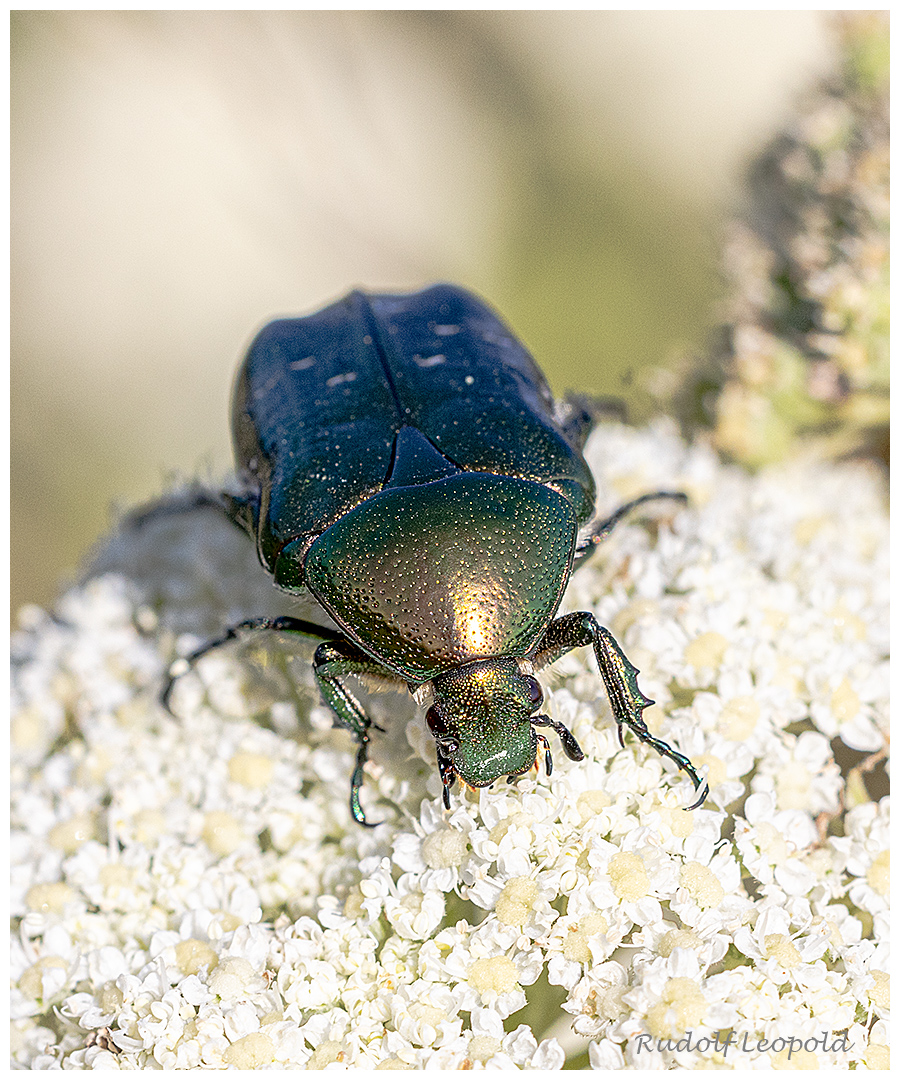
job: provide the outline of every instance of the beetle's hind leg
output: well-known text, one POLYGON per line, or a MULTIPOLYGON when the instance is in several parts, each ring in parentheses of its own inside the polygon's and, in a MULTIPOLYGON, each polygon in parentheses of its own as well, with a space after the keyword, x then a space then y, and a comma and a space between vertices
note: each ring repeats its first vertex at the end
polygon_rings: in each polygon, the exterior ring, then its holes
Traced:
POLYGON ((688 499, 687 495, 683 492, 658 491, 640 496, 618 508, 613 514, 591 526, 590 531, 587 535, 580 537, 576 546, 574 565, 578 565, 593 554, 597 547, 611 532, 621 520, 639 506, 648 502, 663 499, 671 499, 685 504, 688 499))
POLYGON ((139 529, 152 521, 174 515, 191 513, 198 510, 213 509, 244 531, 252 534, 255 511, 256 497, 252 495, 236 494, 207 487, 199 482, 193 482, 181 489, 172 491, 147 504, 129 510, 120 521, 120 529, 139 529))
POLYGON ((689 809, 698 808, 708 796, 708 786, 688 758, 651 734, 643 719, 643 710, 654 702, 642 694, 637 681, 638 671, 626 657, 609 631, 598 623, 590 612, 576 612, 558 618, 551 623, 540 642, 533 660, 536 668, 548 664, 576 647, 592 645, 618 728, 619 743, 624 746, 623 725, 627 726, 638 738, 652 746, 659 754, 670 759, 692 779, 699 796, 689 809))
POLYGON ((622 423, 627 422, 627 407, 622 399, 611 396, 600 397, 581 393, 569 393, 556 404, 557 420, 567 437, 582 451, 589 436, 598 423, 612 421, 622 423))

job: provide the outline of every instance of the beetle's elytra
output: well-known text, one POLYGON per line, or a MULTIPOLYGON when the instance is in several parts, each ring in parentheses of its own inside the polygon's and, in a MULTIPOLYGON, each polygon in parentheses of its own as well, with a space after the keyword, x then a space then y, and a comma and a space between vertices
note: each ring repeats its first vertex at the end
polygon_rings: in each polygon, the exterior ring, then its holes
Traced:
MULTIPOLYGON (((584 403, 557 401, 530 355, 485 303, 457 286, 439 285, 408 295, 351 294, 314 315, 272 322, 256 337, 238 374, 233 406, 233 438, 244 494, 221 496, 225 512, 255 539, 259 559, 281 589, 293 594, 307 589, 340 629, 340 633, 294 617, 247 620, 187 657, 189 663, 245 630, 279 630, 319 638, 313 669, 324 700, 359 743, 349 802, 356 821, 367 824, 359 798, 372 723, 345 683, 346 676, 376 675, 408 687, 419 699, 430 699, 425 721, 435 739, 445 807, 456 776, 473 788, 533 768, 541 745, 548 775, 553 765, 544 728, 555 730, 571 760, 584 755, 566 726, 539 711, 544 696, 533 672, 576 647, 592 645, 622 739, 623 724, 689 774, 704 801, 707 789, 689 760, 649 733, 641 714, 650 701, 638 690, 636 670, 589 611, 554 617, 570 575, 629 509, 651 498, 684 496, 661 492, 639 498, 603 521, 594 520, 594 482, 581 450, 594 421, 584 403)), ((167 701, 177 669, 174 665, 163 697, 167 701)))

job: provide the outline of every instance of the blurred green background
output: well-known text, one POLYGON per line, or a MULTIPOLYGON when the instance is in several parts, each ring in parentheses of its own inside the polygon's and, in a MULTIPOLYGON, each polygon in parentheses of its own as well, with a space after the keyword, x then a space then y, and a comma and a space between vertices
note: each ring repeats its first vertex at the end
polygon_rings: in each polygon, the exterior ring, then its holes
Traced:
POLYGON ((12 317, 11 506, 12 604, 50 601, 119 508, 153 497, 173 478, 218 477, 229 467, 228 401, 234 369, 252 333, 273 316, 306 313, 356 287, 403 289, 451 279, 483 293, 529 345, 557 391, 573 388, 625 397, 637 419, 650 409, 647 387, 676 352, 701 341, 710 323, 720 222, 739 198, 742 167, 788 117, 796 94, 828 66, 833 44, 822 12, 439 11, 435 12, 28 12, 12 12, 12 317))

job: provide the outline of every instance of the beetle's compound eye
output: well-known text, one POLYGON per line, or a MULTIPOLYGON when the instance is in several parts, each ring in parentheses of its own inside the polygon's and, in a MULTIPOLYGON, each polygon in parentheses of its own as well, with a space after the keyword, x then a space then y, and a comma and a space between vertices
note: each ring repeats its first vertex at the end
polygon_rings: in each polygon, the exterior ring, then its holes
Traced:
POLYGON ((426 711, 426 724, 442 752, 446 754, 454 753, 460 748, 457 738, 451 734, 447 728, 440 709, 433 705, 426 711))
POLYGON ((432 705, 427 710, 425 719, 430 732, 435 738, 439 738, 448 734, 441 712, 436 706, 432 705))
POLYGON ((533 676, 523 676, 527 692, 533 709, 537 709, 543 702, 543 693, 539 683, 533 676))

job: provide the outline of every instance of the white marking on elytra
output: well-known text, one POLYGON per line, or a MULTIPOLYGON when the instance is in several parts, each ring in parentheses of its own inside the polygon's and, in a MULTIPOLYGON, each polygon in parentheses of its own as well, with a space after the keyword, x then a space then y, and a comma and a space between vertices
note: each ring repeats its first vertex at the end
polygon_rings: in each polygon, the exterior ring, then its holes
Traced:
POLYGON ((442 364, 446 362, 446 357, 442 354, 437 354, 427 357, 415 356, 415 363, 421 368, 428 368, 442 364))
POLYGON ((330 388, 343 384, 355 381, 357 377, 357 372, 345 372, 334 376, 326 380, 326 386, 330 388))
POLYGON ((279 381, 279 376, 276 374, 267 379, 265 383, 256 388, 253 392, 253 398, 258 401, 265 400, 277 386, 279 381))
POLYGON ((451 336, 459 333, 461 328, 459 325, 451 324, 445 324, 443 325, 435 325, 434 332, 437 336, 451 336))
POLYGON ((316 362, 316 357, 311 355, 297 361, 294 361, 289 364, 289 369, 297 371, 306 370, 312 367, 316 362))

